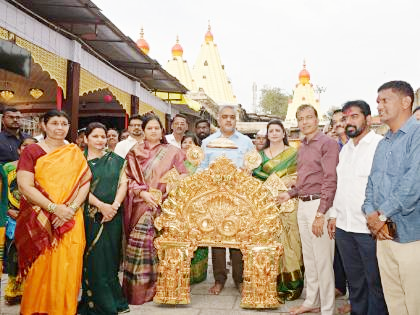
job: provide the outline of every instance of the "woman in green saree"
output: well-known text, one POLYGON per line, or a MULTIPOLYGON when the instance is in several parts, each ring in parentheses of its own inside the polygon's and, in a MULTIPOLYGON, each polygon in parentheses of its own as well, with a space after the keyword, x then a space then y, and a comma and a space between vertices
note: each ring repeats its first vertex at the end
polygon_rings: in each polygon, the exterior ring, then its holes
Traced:
POLYGON ((90 193, 84 209, 84 213, 86 240, 86 246, 84 256, 82 287, 82 297, 78 307, 78 314, 85 315, 114 315, 130 311, 126 299, 123 295, 121 286, 118 277, 118 273, 122 254, 122 209, 121 205, 127 192, 127 181, 125 173, 125 160, 112 152, 105 151, 105 146, 107 141, 106 128, 103 124, 94 122, 89 124, 86 131, 85 140, 87 144, 85 152, 92 175, 90 193))
MULTIPOLYGON (((285 300, 293 300, 298 298, 302 293, 304 277, 303 276, 303 265, 301 244, 297 221, 297 201, 293 199, 281 205, 280 210, 282 223, 284 230, 279 241, 284 245, 284 253, 281 257, 280 264, 280 272, 277 283, 277 289, 280 299, 285 300)), ((260 166, 254 170, 253 175, 257 178, 264 181, 268 179, 278 183, 280 191, 289 189, 295 183, 297 166, 297 150, 289 145, 286 133, 283 125, 280 120, 271 120, 267 126, 267 143, 265 148, 259 152, 262 158, 262 162, 260 166)))
MULTIPOLYGON (((208 247, 198 247, 191 261, 190 284, 199 283, 206 280, 207 276, 208 262, 208 247)), ((184 152, 187 153, 188 149, 193 146, 199 146, 199 141, 197 137, 191 132, 187 132, 184 136, 181 141, 181 147, 184 152)), ((193 164, 189 161, 185 159, 184 164, 190 175, 194 174, 198 166, 193 164)))

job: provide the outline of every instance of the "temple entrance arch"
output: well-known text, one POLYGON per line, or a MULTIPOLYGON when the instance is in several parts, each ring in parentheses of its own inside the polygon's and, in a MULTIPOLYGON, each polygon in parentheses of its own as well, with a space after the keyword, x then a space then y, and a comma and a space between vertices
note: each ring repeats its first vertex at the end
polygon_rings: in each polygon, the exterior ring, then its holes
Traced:
POLYGON ((157 289, 154 302, 164 304, 190 304, 190 262, 194 252, 198 246, 208 246, 240 249, 243 254, 244 265, 241 307, 248 308, 275 308, 279 306, 276 289, 280 255, 284 252, 282 245, 278 242, 279 236, 283 231, 279 211, 275 204, 273 196, 269 188, 243 170, 237 169, 232 161, 223 156, 215 160, 208 169, 180 180, 162 205, 162 214, 155 221, 156 228, 163 231, 162 235, 155 240, 159 258, 157 289))
POLYGON ((108 128, 115 128, 120 131, 125 128, 126 118, 126 111, 110 90, 106 88, 100 89, 83 94, 79 99, 79 129, 87 126, 91 122, 101 122, 108 128))

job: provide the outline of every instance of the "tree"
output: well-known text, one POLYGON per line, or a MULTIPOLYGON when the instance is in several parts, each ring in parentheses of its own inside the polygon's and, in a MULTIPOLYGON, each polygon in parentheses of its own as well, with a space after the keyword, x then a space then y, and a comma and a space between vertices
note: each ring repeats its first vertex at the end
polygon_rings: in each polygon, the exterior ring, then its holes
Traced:
POLYGON ((279 116, 283 119, 285 119, 287 113, 288 101, 290 95, 286 93, 277 87, 271 87, 265 86, 261 90, 261 94, 258 107, 260 111, 266 114, 270 114, 279 116))

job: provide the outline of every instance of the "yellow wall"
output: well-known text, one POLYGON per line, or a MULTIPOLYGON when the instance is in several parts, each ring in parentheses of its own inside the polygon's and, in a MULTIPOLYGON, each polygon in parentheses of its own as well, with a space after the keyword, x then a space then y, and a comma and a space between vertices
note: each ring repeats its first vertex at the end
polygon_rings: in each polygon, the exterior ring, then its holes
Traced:
POLYGON ((162 112, 147 104, 140 101, 139 106, 139 114, 143 114, 147 112, 152 111, 159 117, 161 121, 164 126, 166 125, 165 113, 162 112))

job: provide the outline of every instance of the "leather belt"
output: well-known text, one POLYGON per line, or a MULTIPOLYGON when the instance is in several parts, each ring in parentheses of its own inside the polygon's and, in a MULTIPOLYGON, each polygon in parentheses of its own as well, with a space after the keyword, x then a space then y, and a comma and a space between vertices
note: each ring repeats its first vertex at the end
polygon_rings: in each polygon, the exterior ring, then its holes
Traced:
POLYGON ((305 202, 310 201, 316 200, 321 198, 321 195, 319 194, 311 194, 313 195, 308 195, 298 196, 299 199, 305 202))

